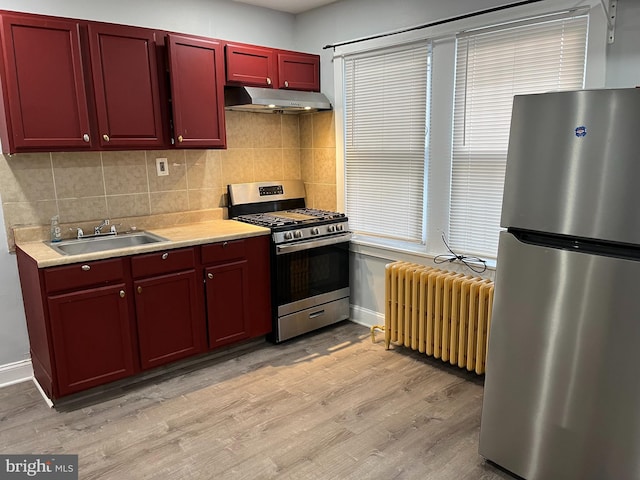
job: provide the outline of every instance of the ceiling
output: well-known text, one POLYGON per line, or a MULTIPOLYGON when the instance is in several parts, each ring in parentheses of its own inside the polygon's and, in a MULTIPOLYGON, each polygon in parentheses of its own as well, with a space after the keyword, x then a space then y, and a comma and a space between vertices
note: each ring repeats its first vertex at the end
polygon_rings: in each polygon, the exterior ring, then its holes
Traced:
POLYGON ((233 1, 271 9, 294 14, 301 13, 328 4, 333 3, 338 0, 233 0, 233 1))

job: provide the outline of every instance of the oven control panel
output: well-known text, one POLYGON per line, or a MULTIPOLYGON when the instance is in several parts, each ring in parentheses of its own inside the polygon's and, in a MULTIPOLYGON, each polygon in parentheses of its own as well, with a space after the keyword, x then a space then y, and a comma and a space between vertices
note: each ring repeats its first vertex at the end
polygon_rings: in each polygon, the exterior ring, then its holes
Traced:
POLYGON ((273 232, 272 235, 274 243, 278 244, 296 241, 307 240, 311 240, 317 237, 323 237, 340 234, 348 232, 348 221, 315 226, 302 227, 297 229, 273 232))
POLYGON ((260 197, 264 196, 281 195, 285 192, 282 185, 270 185, 268 186, 259 186, 258 189, 260 197))

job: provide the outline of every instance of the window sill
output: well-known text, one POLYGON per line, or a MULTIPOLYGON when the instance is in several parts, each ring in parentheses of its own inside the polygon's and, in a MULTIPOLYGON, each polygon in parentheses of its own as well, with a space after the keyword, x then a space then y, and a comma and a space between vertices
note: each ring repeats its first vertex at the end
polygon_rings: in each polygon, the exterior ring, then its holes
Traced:
POLYGON ((388 239, 384 239, 359 235, 354 235, 351 240, 351 251, 358 254, 388 261, 405 261, 423 264, 447 270, 459 272, 472 275, 478 275, 487 278, 493 279, 495 273, 496 261, 492 259, 487 260, 487 270, 481 274, 472 271, 459 261, 453 262, 446 262, 439 264, 434 263, 433 260, 437 255, 446 253, 446 251, 435 253, 427 253, 423 245, 409 244, 388 239))

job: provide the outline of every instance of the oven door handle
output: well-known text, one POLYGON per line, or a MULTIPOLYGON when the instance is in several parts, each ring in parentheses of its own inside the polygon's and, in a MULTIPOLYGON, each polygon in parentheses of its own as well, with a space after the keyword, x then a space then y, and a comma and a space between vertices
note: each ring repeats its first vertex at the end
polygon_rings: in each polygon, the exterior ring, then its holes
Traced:
POLYGON ((296 243, 276 246, 276 254, 278 255, 285 254, 308 249, 347 242, 351 239, 352 235, 349 231, 348 233, 333 236, 321 239, 308 241, 304 241, 296 243))

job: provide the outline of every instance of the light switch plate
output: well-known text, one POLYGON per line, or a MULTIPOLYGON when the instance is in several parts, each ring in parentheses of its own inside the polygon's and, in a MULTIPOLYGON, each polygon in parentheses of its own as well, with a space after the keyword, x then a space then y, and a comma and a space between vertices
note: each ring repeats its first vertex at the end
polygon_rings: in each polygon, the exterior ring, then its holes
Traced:
POLYGON ((165 176, 169 175, 169 171, 167 158, 156 158, 156 165, 157 175, 160 176, 165 176))

